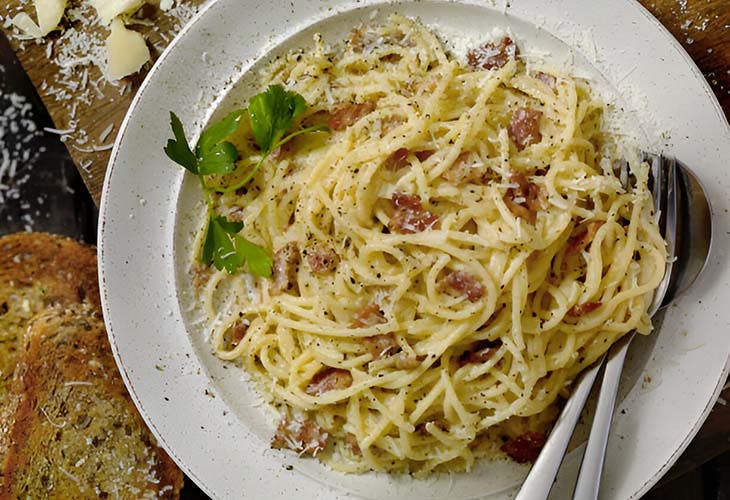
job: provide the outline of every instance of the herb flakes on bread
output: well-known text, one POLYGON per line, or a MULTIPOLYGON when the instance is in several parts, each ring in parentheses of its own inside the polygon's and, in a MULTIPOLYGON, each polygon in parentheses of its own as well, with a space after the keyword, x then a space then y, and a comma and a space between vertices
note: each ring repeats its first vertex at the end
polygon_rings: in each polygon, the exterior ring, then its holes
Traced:
POLYGON ((13 313, 9 318, 0 317, 1 351, 13 345, 12 355, 3 355, 15 365, 13 377, 5 380, 0 415, 0 500, 20 498, 94 499, 99 498, 178 498, 184 477, 176 465, 156 443, 127 393, 111 352, 99 306, 95 249, 64 238, 34 233, 0 237, 0 304, 9 303, 4 314, 13 313), (6 266, 11 261, 17 268, 6 266))
POLYGON ((4 406, 16 363, 17 351, 28 321, 36 314, 54 304, 69 305, 86 302, 96 308, 100 308, 95 248, 77 242, 69 238, 42 233, 17 233, 0 237, 0 409, 4 406))

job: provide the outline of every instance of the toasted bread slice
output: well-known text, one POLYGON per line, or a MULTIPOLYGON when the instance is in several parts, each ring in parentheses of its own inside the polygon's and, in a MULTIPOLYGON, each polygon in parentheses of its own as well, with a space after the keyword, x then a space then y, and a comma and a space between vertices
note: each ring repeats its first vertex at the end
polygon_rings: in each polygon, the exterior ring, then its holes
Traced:
POLYGON ((0 237, 0 408, 4 407, 12 376, 15 369, 18 347, 29 319, 50 305, 57 304, 67 305, 87 302, 99 308, 99 295, 95 248, 81 244, 69 238, 41 233, 17 233, 0 237))
POLYGON ((32 319, 26 332, 10 399, 13 415, 1 446, 7 445, 7 452, 2 468, 0 499, 29 498, 178 498, 182 483, 182 474, 165 452, 159 447, 129 397, 117 369, 107 338, 101 316, 89 306, 77 306, 66 309, 59 307, 51 308, 32 319))

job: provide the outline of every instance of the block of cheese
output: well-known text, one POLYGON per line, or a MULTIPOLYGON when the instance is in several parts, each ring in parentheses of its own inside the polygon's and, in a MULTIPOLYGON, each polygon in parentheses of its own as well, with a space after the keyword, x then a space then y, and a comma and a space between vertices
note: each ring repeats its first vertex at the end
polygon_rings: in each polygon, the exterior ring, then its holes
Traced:
POLYGON ((26 12, 21 12, 12 18, 12 24, 16 27, 25 35, 35 38, 41 38, 43 36, 39 27, 26 12))
POLYGON ((39 28, 42 36, 44 36, 53 31, 59 27, 59 23, 64 13, 67 4, 66 0, 34 0, 34 3, 37 15, 39 28))
POLYGON ((23 12, 16 15, 12 20, 12 24, 16 26, 23 34, 36 38, 41 38, 58 28, 67 4, 67 0, 34 0, 34 4, 38 20, 37 24, 27 13, 23 12))
POLYGON ((117 18, 112 21, 111 26, 111 32, 106 41, 107 59, 107 74, 110 79, 117 80, 136 72, 150 59, 150 53, 144 38, 140 33, 127 29, 122 21, 117 18))
POLYGON ((141 7, 145 2, 145 0, 90 0, 91 5, 95 8, 100 19, 103 24, 108 25, 112 22, 113 19, 122 14, 127 14, 132 13, 141 7))

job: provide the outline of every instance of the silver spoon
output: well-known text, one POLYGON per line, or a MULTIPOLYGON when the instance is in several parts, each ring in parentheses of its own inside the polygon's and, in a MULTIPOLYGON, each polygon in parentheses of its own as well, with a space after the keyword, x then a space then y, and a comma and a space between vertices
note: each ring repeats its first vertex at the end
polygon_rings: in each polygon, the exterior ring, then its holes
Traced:
MULTIPOLYGON (((711 212, 709 202, 702 187, 692 172, 684 165, 677 162, 678 203, 677 211, 681 216, 677 228, 677 257, 665 296, 660 307, 666 306, 695 280, 703 268, 709 253, 711 234, 711 212)), ((538 500, 547 498, 576 425, 604 358, 584 371, 575 382, 572 394, 555 424, 548 440, 517 495, 516 500, 538 500)), ((609 423, 613 408, 611 406, 609 413, 609 423)), ((605 454, 605 445, 601 457, 605 454)))

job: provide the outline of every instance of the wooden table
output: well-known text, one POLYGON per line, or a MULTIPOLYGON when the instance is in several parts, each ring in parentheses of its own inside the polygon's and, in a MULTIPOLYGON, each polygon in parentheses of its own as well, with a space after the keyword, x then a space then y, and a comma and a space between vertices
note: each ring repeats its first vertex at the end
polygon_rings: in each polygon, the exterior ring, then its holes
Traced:
MULTIPOLYGON (((48 37, 58 45, 48 48, 48 44, 23 43, 11 37, 14 48, 44 101, 58 129, 75 128, 66 138, 68 149, 77 164, 90 191, 98 203, 110 153, 109 146, 135 93, 142 81, 144 75, 138 75, 125 81, 122 88, 98 83, 98 87, 89 84, 102 77, 98 69, 89 69, 85 94, 89 103, 78 102, 74 110, 74 99, 65 99, 58 89, 63 87, 63 71, 47 56, 58 59, 56 52, 63 42, 61 34, 55 33, 48 37)), ((730 0, 642 0, 642 4, 663 23, 689 53, 702 71, 723 107, 726 117, 730 115, 730 0)), ((698 436, 667 477, 677 476, 728 450, 728 437, 730 433, 730 410, 723 401, 730 399, 730 389, 726 389, 698 436)), ((163 14, 157 9, 148 7, 145 16, 154 21, 155 26, 136 26, 148 38, 153 57, 158 56, 174 33, 179 30, 181 23, 179 17, 163 14)), ((7 8, 1 15, 14 14, 22 4, 21 0, 6 0, 7 8)), ((200 6, 204 0, 181 0, 186 7, 200 6)), ((104 29, 96 28, 97 36, 103 36, 104 29)), ((74 25, 79 26, 85 21, 77 21, 74 25)))

